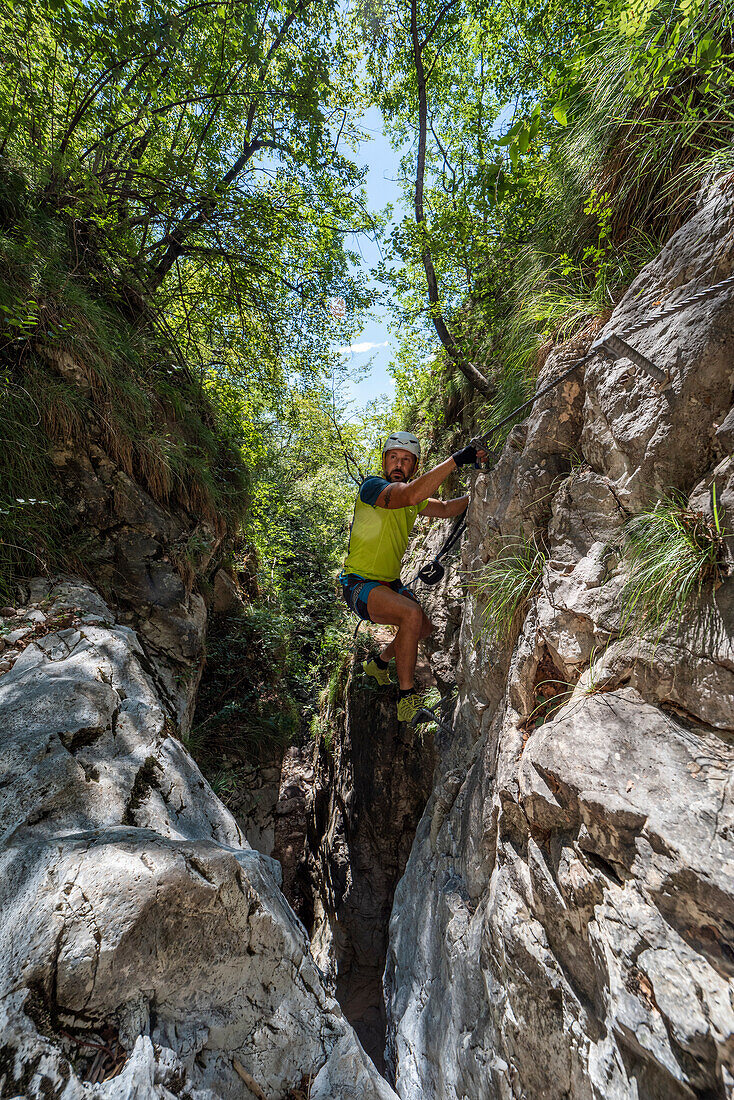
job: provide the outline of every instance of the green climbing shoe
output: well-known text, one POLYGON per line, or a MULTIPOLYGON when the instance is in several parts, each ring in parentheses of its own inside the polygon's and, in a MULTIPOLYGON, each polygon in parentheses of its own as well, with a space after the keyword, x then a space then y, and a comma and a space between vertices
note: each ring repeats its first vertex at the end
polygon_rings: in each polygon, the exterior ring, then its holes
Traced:
POLYGON ((393 682, 390 678, 388 669, 383 669, 379 667, 373 659, 362 663, 362 671, 364 676, 374 679, 381 687, 390 686, 393 682))
POLYGON ((397 717, 400 722, 411 722, 419 711, 425 708, 426 704, 422 693, 416 690, 409 695, 399 698, 397 705, 397 717))

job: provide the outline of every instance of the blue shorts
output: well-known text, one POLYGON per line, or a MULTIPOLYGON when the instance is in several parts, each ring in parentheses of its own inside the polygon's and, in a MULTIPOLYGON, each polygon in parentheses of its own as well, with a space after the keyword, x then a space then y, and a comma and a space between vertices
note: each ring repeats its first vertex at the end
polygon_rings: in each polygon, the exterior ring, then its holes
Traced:
POLYGON ((372 589, 380 585, 388 587, 397 593, 418 603, 417 597, 399 578, 391 582, 386 582, 368 579, 356 574, 341 574, 339 579, 343 598, 350 610, 354 612, 363 620, 373 622, 367 610, 367 600, 372 589))

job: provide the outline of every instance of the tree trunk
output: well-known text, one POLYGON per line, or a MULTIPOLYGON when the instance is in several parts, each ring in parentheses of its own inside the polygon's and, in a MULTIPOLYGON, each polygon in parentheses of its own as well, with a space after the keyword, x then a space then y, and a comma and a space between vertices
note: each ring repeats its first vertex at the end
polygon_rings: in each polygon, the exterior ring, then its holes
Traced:
MULTIPOLYGON (((495 389, 485 376, 464 355, 457 344, 440 309, 440 297, 437 278, 429 246, 425 244, 421 252, 421 257, 425 271, 433 324, 444 348, 451 360, 479 392, 488 398, 493 398, 495 389)), ((420 228, 425 222, 423 199, 427 132, 427 102, 426 79, 422 55, 425 42, 421 42, 418 26, 418 0, 411 0, 411 28, 412 50, 418 89, 418 104, 419 136, 414 205, 416 223, 420 228)))

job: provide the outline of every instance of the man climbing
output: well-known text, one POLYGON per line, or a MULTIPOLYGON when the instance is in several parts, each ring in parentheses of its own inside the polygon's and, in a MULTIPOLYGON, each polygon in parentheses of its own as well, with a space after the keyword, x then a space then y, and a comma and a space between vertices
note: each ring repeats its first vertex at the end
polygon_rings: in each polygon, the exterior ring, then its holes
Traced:
POLYGON ((420 442, 411 432, 395 432, 386 439, 382 453, 382 477, 372 475, 362 482, 356 502, 344 572, 340 576, 343 597, 349 608, 366 621, 397 626, 397 634, 377 657, 363 664, 363 672, 382 686, 391 684, 388 669, 390 658, 395 658, 400 691, 397 709, 399 721, 411 721, 425 704, 414 684, 418 642, 429 635, 434 628, 412 592, 399 578, 401 561, 417 514, 432 518, 455 517, 464 511, 468 503, 467 495, 446 502, 431 496, 453 471, 463 465, 474 464, 488 453, 469 445, 413 481, 410 481, 420 459, 420 442))

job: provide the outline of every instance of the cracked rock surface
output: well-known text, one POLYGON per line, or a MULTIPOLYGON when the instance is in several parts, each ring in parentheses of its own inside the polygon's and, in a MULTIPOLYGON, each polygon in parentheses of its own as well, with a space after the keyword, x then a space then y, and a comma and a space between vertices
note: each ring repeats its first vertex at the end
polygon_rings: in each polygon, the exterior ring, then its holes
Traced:
POLYGON ((285 1097, 306 1078, 313 1082, 312 1096, 354 1096, 386 1100, 395 1095, 374 1068, 321 979, 303 929, 279 889, 280 864, 247 846, 232 816, 217 799, 177 737, 176 712, 138 634, 115 619, 96 591, 78 580, 33 582, 28 605, 2 624, 5 637, 21 622, 32 628, 5 649, 6 666, 0 678, 0 1085, 1 1096, 146 1098, 285 1097))
MULTIPOLYGON (((504 537, 537 533, 549 550, 541 584, 510 647, 494 645, 482 623, 483 606, 469 585, 458 623, 454 598, 438 627, 437 676, 459 687, 452 739, 441 739, 435 780, 392 911, 385 981, 389 1062, 401 1100, 732 1100, 734 1089, 734 578, 706 592, 689 617, 647 640, 620 631, 621 541, 625 520, 673 488, 696 509, 712 514, 712 485, 728 531, 734 530, 732 486, 734 299, 720 295, 641 332, 632 342, 672 378, 664 393, 624 359, 612 364, 597 359, 543 398, 513 431, 494 470, 476 476, 461 565, 474 571, 496 554, 504 537), (537 711, 550 683, 555 710, 537 711)), ((734 261, 734 211, 730 189, 716 192, 640 274, 604 330, 622 334, 651 312, 730 275, 734 261)), ((591 344, 591 331, 573 347, 551 353, 537 384, 547 383, 591 344)), ((463 576, 455 564, 442 590, 451 596, 463 576)), ((440 617, 442 600, 429 595, 431 617, 440 617)))

